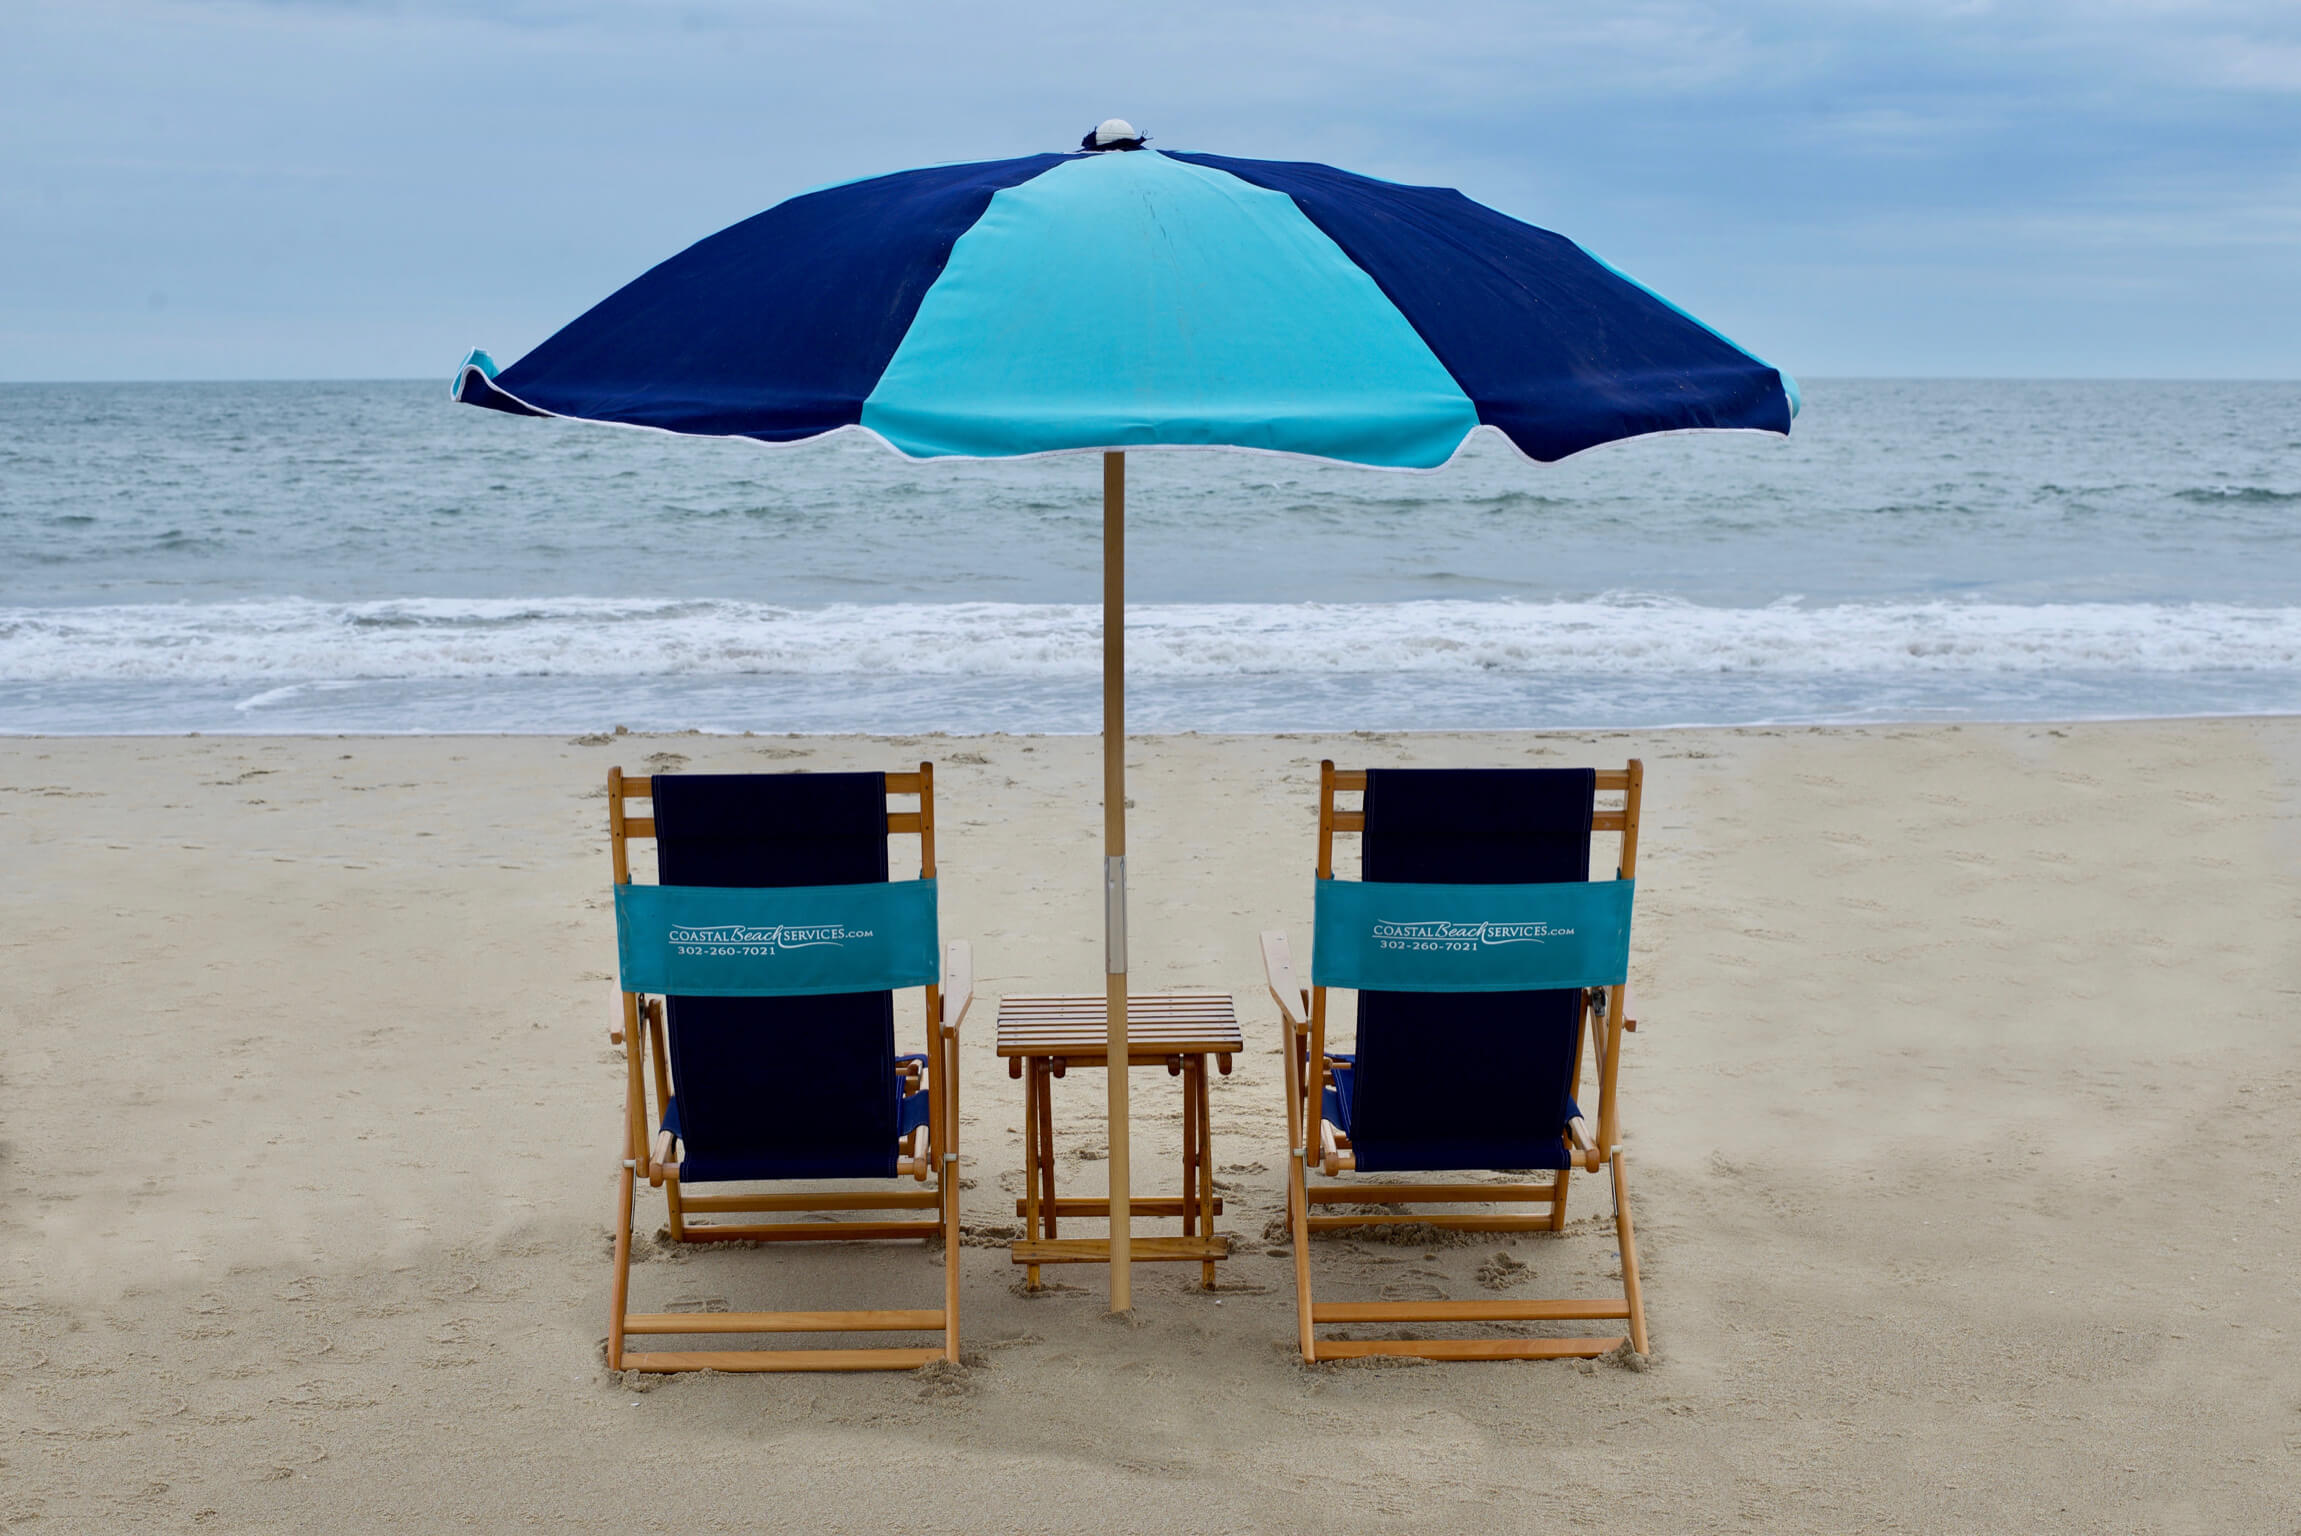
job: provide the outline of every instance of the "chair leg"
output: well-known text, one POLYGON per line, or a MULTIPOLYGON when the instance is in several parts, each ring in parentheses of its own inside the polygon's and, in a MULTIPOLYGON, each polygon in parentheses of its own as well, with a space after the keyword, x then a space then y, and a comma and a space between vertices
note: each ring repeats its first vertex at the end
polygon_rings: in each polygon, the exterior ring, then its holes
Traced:
POLYGON ((944 1358, 955 1365, 960 1359, 959 1324, 960 1259, 962 1248, 957 1163, 954 1157, 939 1166, 944 1248, 944 1358))
POLYGON ((945 1197, 945 1359, 956 1365, 960 1357, 958 1314, 959 1310, 961 1237, 957 1164, 953 1161, 944 1165, 942 1176, 947 1186, 945 1197))
POLYGON ((1550 1225, 1550 1231, 1563 1233, 1566 1223, 1566 1213, 1570 1170, 1562 1168, 1557 1171, 1554 1182, 1550 1225))
POLYGON ((943 1205, 945 1261, 945 1359, 954 1365, 960 1360, 959 1331, 960 1262, 962 1251, 960 1165, 958 1153, 959 1104, 959 1063, 957 1039, 945 1035, 940 1059, 946 1064, 945 1080, 934 1085, 940 1094, 943 1129, 936 1172, 943 1205))
POLYGON ((1058 1213, 1054 1159, 1055 1158, 1051 1101, 1052 1070, 1042 1060, 1039 1100, 1039 1145, 1038 1156, 1041 1181, 1041 1213, 1046 1237, 1050 1240, 1058 1238, 1058 1213))
POLYGON ((673 1241, 687 1241, 687 1231, 684 1216, 684 1205, 677 1171, 673 1170, 666 1173, 664 1185, 668 1211, 668 1228, 673 1241))
POLYGON ((1182 1140, 1181 1231, 1184 1236, 1194 1235, 1198 1224, 1195 1203, 1198 1146, 1197 1109, 1189 1060, 1185 1058, 1180 1076, 1182 1093, 1182 1140))
MULTIPOLYGON (((1025 1239, 1035 1241, 1041 1238, 1041 1204, 1038 1167, 1038 1100, 1042 1089, 1035 1061, 1025 1059, 1023 1077, 1025 1092, 1023 1136, 1024 1148, 1024 1193, 1025 1239)), ((1041 1285, 1040 1266, 1030 1264, 1026 1269, 1025 1286, 1035 1292, 1041 1285)))
POLYGON ((609 1370, 623 1370, 625 1321, 628 1305, 633 1208, 635 1199, 635 1168, 627 1159, 617 1176, 619 1193, 612 1293, 612 1308, 607 1356, 609 1370))
POLYGON ((1618 1239, 1629 1319, 1632 1350, 1642 1355, 1648 1353, 1646 1332, 1633 1226, 1627 1189, 1624 1155, 1617 1147, 1610 1157, 1618 1239))
POLYGON ((1317 1360, 1310 1272, 1308 1200, 1304 1162, 1313 1128, 1307 1117, 1316 1113, 1317 1097, 1306 1089, 1307 1057, 1290 1021, 1281 1020, 1288 1141, 1286 1193, 1298 1306, 1298 1349, 1306 1365, 1317 1360))
POLYGON ((1317 1353, 1313 1322, 1314 1309, 1310 1263, 1310 1237, 1305 1167, 1301 1155, 1289 1154, 1288 1202, 1298 1306, 1299 1350, 1305 1363, 1316 1363, 1317 1353))
MULTIPOLYGON (((1196 1102, 1198 1109, 1198 1197, 1200 1208, 1199 1230, 1206 1236, 1214 1237, 1214 1180, 1211 1159, 1211 1107, 1207 1057, 1196 1056, 1196 1102)), ((1202 1265, 1202 1288, 1212 1290, 1217 1285, 1215 1265, 1211 1261, 1202 1265)))

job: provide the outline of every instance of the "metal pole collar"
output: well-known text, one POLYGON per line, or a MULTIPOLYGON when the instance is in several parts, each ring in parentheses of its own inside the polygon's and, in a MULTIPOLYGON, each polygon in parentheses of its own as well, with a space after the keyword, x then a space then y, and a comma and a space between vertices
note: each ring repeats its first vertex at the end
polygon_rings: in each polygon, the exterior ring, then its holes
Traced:
POLYGON ((1106 974, 1123 975, 1128 972, 1125 856, 1117 855, 1106 858, 1106 974))

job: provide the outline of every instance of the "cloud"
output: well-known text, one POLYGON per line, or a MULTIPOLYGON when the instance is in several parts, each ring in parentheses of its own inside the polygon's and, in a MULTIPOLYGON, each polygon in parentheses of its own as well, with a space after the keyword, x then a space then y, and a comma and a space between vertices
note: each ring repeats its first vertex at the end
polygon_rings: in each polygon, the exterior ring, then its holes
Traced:
POLYGON ((2286 4, 1927 0, 1634 0, 1630 3, 1184 0, 1105 12, 1071 3, 932 6, 876 0, 26 0, 0 58, 0 368, 12 376, 436 372, 473 341, 512 356, 624 279, 696 237, 813 184, 928 161, 1064 148, 1105 115, 1127 115, 1165 146, 1328 160, 1398 179, 1448 184, 1579 239, 1802 371, 2293 372, 2301 351, 2289 96, 2301 86, 2301 8, 2286 4), (2056 298, 2054 274, 2107 264, 2161 305, 2150 326, 2096 327, 2093 353, 2073 359, 2069 337, 2086 334, 2083 284, 2056 298))

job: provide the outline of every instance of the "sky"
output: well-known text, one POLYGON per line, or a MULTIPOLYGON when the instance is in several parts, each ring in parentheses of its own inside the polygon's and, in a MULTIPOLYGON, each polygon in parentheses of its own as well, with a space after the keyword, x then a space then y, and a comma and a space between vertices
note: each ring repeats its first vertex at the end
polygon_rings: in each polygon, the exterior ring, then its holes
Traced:
POLYGON ((1396 180, 1446 185, 1576 240, 1797 375, 2301 377, 2301 5, 2293 1, 1659 0, 1270 0, 938 4, 834 0, 0 0, 0 380, 439 377, 476 345, 509 362, 606 293, 697 238, 813 185, 912 165, 1067 149, 1103 117, 1128 117, 1160 147, 1334 163, 1396 180))

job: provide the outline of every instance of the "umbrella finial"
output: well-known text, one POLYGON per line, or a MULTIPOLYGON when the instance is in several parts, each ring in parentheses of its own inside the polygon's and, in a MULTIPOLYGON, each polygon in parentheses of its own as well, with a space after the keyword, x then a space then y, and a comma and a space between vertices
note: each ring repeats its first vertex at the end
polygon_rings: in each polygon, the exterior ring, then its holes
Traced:
POLYGON ((1113 118, 1104 121, 1082 138, 1080 149, 1089 152, 1126 151, 1144 149, 1146 138, 1124 119, 1113 118))

